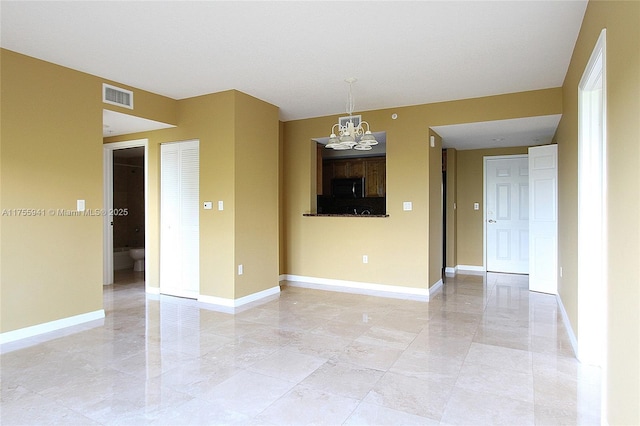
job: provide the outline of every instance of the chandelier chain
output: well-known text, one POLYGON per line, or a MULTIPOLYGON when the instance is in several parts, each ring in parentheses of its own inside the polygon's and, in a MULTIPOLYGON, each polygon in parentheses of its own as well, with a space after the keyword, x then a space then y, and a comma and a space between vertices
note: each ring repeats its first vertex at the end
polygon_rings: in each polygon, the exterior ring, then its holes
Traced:
POLYGON ((352 116, 355 109, 355 103, 352 91, 352 84, 353 84, 350 80, 349 85, 349 94, 346 107, 346 111, 350 117, 351 116, 352 116))

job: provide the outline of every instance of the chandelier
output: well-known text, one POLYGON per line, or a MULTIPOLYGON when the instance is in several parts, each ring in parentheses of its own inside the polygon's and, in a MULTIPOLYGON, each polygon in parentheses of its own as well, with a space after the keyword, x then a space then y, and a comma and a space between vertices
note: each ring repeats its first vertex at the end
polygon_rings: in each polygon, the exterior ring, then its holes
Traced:
POLYGON ((363 151, 371 150, 373 146, 379 144, 370 130, 367 122, 361 120, 361 115, 353 115, 354 107, 354 100, 352 92, 352 84, 358 80, 355 78, 349 78, 345 80, 349 85, 349 94, 346 109, 348 116, 344 117, 340 117, 338 123, 334 124, 332 128, 331 134, 325 148, 337 150, 346 150, 353 149, 363 151))

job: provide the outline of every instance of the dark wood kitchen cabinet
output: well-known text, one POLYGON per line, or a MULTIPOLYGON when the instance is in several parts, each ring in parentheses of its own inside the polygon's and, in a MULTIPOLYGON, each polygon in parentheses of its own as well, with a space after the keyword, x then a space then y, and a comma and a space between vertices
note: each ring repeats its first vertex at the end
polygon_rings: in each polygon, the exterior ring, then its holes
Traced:
POLYGON ((331 161, 333 169, 332 178, 357 178, 364 177, 365 173, 365 165, 363 159, 351 159, 347 160, 335 160, 331 161))
POLYGON ((331 183, 332 179, 347 178, 356 178, 365 177, 365 197, 384 197, 386 194, 386 159, 383 157, 366 158, 329 160, 323 160, 322 175, 323 188, 322 193, 324 196, 331 195, 331 183))
POLYGON ((386 197, 386 162, 385 158, 373 158, 366 161, 365 170, 366 170, 365 177, 365 193, 366 197, 386 197))

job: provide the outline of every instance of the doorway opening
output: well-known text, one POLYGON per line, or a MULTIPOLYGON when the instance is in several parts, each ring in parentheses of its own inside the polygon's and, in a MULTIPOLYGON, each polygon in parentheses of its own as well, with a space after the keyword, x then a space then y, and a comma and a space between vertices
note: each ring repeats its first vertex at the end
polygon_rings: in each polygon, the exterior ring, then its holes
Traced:
POLYGON ((144 281, 146 288, 147 278, 147 264, 145 250, 148 245, 148 222, 147 218, 148 204, 148 139, 142 139, 123 142, 105 144, 103 148, 104 190, 104 202, 103 233, 104 237, 103 254, 103 285, 144 281))
POLYGON ((442 149, 442 169, 441 192, 442 220, 442 261, 441 276, 443 279, 443 283, 446 284, 447 254, 447 243, 448 229, 447 214, 448 210, 447 205, 448 205, 447 192, 447 153, 446 149, 442 149))

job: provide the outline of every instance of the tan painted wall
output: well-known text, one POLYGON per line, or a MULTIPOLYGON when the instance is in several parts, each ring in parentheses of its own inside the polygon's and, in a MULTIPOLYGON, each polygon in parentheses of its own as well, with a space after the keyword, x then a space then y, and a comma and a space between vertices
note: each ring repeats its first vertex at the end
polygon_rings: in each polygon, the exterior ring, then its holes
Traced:
MULTIPOLYGON (((303 213, 315 212, 315 160, 316 150, 310 139, 326 135, 338 116, 294 121, 284 123, 284 209, 286 258, 285 269, 287 274, 420 288, 428 288, 436 282, 440 267, 430 266, 431 259, 429 229, 429 195, 433 179, 438 179, 436 185, 440 185, 439 178, 430 178, 429 127, 434 126, 554 114, 561 113, 561 92, 559 88, 537 91, 400 108, 362 112, 363 118, 371 124, 374 131, 387 131, 387 206, 388 218, 359 218, 303 217, 303 213), (402 211, 402 201, 413 201, 413 212, 402 211), (360 257, 364 254, 369 255, 369 264, 363 264, 360 257), (393 112, 398 114, 397 120, 390 119, 393 112)), ((441 156, 438 151, 438 171, 441 156)))
POLYGON ((160 268, 159 264, 160 252, 160 144, 197 139, 199 143, 200 157, 200 201, 213 201, 215 205, 219 199, 224 202, 224 211, 200 209, 200 294, 232 299, 234 295, 234 259, 235 243, 233 233, 235 225, 235 213, 234 209, 235 197, 233 185, 235 170, 235 148, 232 141, 235 140, 234 95, 232 91, 196 97, 178 101, 178 127, 109 138, 104 142, 114 142, 148 138, 148 189, 149 207, 147 211, 148 235, 148 245, 145 252, 147 260, 147 286, 159 288, 160 282, 160 268))
POLYGON ((240 92, 235 92, 235 103, 236 133, 235 146, 236 168, 234 189, 235 193, 235 264, 243 264, 245 274, 236 277, 235 290, 235 299, 279 285, 279 235, 278 198, 279 132, 278 108, 240 92))
POLYGON ((458 265, 473 266, 484 266, 483 249, 484 240, 483 231, 483 216, 484 206, 483 201, 484 169, 484 156, 527 154, 527 147, 516 147, 514 148, 504 148, 473 150, 462 150, 457 152, 457 237, 456 241, 458 265), (480 203, 480 210, 473 210, 474 202, 480 203))
POLYGON ((102 309, 101 264, 102 225, 99 217, 62 217, 48 213, 49 209, 76 209, 76 199, 85 199, 87 208, 101 208, 101 110, 92 93, 93 88, 99 90, 93 77, 2 50, 1 64, 2 92, 1 104, 2 112, 2 188, 1 209, 44 209, 46 216, 36 217, 1 216, 2 227, 1 326, 3 332, 102 309))
MULTIPOLYGON (((201 200, 225 201, 225 211, 214 210, 201 214, 201 294, 233 299, 278 285, 278 108, 235 91, 177 101, 134 89, 134 111, 102 104, 102 83, 107 82, 126 89, 130 87, 7 51, 2 49, 2 110, 0 174, 1 178, 0 209, 34 208, 75 210, 76 199, 85 199, 88 209, 102 208, 102 108, 106 108, 180 126, 176 128, 109 138, 113 141, 149 138, 149 212, 150 244, 147 248, 150 286, 159 286, 159 143, 199 138, 201 161, 201 200), (244 278, 236 282, 235 270, 236 258, 241 258, 246 266, 244 278), (236 138, 248 141, 242 145, 235 144, 236 138), (237 193, 242 193, 240 204, 236 206, 237 193), (252 123, 248 129, 242 125, 252 123)), ((0 216, 1 333, 102 309, 102 219, 98 217, 56 217, 49 215, 35 218, 0 216)))
POLYGON ((159 287, 159 250, 160 221, 159 208, 160 144, 195 139, 200 140, 200 204, 211 200, 214 204, 214 210, 200 210, 200 295, 234 299, 279 285, 278 284, 278 108, 237 91, 228 91, 178 101, 178 127, 111 138, 105 142, 115 142, 143 138, 149 139, 149 204, 148 219, 150 244, 146 251, 148 259, 148 286, 159 287), (236 272, 238 263, 244 265, 244 275, 238 276, 236 272), (218 200, 224 201, 224 211, 217 211, 218 200))
MULTIPOLYGON (((76 210, 76 199, 85 199, 87 209, 102 209, 102 85, 103 79, 5 50, 1 50, 2 117, 1 136, 1 184, 0 209, 43 208, 46 216, 32 217, 1 216, 0 260, 1 304, 0 331, 5 332, 102 309, 102 217, 63 217, 48 211, 57 209, 76 210)), ((171 100, 144 92, 136 102, 149 118, 158 119, 153 113, 158 107, 146 108, 147 102, 166 106, 171 100)), ((161 117, 169 117, 176 112, 169 111, 161 117)))
POLYGON ((591 1, 588 6, 563 87, 564 113, 556 135, 559 148, 559 266, 563 267, 563 277, 559 277, 559 292, 574 330, 578 333, 577 230, 577 184, 578 96, 577 87, 589 58, 602 29, 607 28, 607 83, 608 216, 608 307, 607 330, 608 376, 606 380, 608 413, 608 424, 640 424, 640 193, 638 189, 640 182, 640 79, 640 2, 613 1, 609 2, 591 1))
POLYGON ((162 96, 110 80, 100 79, 100 90, 102 90, 102 83, 106 83, 116 87, 132 91, 134 94, 134 110, 101 102, 101 91, 98 99, 102 108, 122 113, 169 124, 176 125, 178 121, 178 114, 177 101, 173 99, 162 96))

